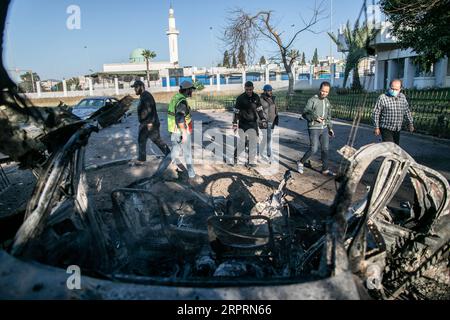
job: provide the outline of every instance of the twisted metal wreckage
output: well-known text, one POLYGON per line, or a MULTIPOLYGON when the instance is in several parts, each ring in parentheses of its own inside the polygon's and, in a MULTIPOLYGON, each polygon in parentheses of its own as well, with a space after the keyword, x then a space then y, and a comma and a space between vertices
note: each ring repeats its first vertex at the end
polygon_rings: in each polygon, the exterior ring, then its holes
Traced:
MULTIPOLYGON (((81 120, 60 106, 56 108, 35 108, 14 91, 15 86, 1 66, 0 152, 8 155, 22 167, 32 169, 38 181, 25 213, 25 217, 6 250, 0 250, 0 298, 54 299, 77 298, 150 299, 355 299, 371 297, 380 299, 427 298, 448 298, 450 285, 449 264, 450 229, 448 183, 441 174, 417 163, 401 148, 389 142, 366 146, 357 151, 346 147, 341 152, 348 163, 324 229, 315 225, 311 218, 313 209, 287 202, 285 198, 286 188, 292 177, 288 171, 274 194, 265 202, 257 203, 248 215, 238 216, 231 210, 230 198, 212 197, 197 191, 186 181, 166 179, 162 174, 170 164, 170 156, 162 161, 156 174, 111 192, 112 208, 108 221, 102 209, 97 207, 88 191, 84 157, 90 134, 114 123, 130 108, 132 97, 126 97, 112 107, 100 110, 86 120, 81 120), (406 178, 411 180, 415 193, 415 201, 412 206, 395 211, 388 205, 406 178), (377 160, 382 160, 366 198, 359 201, 353 199, 365 171, 377 160), (68 265, 80 265, 83 274, 81 290, 69 290, 66 286, 68 265)), ((3 27, 8 4, 0 4, 3 27)))

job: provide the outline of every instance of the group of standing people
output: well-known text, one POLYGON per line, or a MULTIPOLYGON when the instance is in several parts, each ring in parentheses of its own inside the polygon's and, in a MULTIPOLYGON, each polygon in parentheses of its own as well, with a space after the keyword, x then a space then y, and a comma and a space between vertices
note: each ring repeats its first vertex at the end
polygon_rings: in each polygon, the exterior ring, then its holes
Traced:
MULTIPOLYGON (((191 138, 193 127, 191 110, 186 99, 192 96, 194 85, 188 81, 182 82, 178 93, 174 95, 169 104, 167 116, 168 120, 168 130, 171 135, 172 151, 160 136, 160 123, 157 112, 154 98, 145 88, 145 84, 137 79, 133 85, 136 94, 140 96, 138 108, 139 127, 138 142, 138 158, 137 163, 143 163, 146 159, 146 144, 148 139, 152 140, 165 156, 171 153, 172 161, 180 165, 180 153, 182 151, 189 177, 193 179, 196 175, 193 164, 191 138)), ((278 124, 278 109, 272 87, 268 84, 263 87, 263 92, 260 96, 254 92, 254 84, 249 80, 244 86, 246 91, 236 98, 232 124, 235 132, 239 132, 238 144, 235 146, 233 164, 238 164, 238 150, 248 150, 248 166, 252 167, 256 166, 256 155, 259 146, 261 156, 271 163, 273 159, 272 138, 272 132, 278 124), (259 143, 260 129, 262 133, 262 144, 259 143)), ((311 167, 309 159, 318 151, 320 145, 322 165, 321 171, 323 175, 332 176, 336 175, 329 167, 329 139, 335 136, 332 121, 332 106, 328 98, 331 88, 330 83, 325 81, 320 86, 319 93, 309 99, 304 109, 303 118, 307 119, 310 146, 297 163, 297 169, 299 173, 303 173, 305 167, 311 167)), ((396 79, 391 82, 387 91, 379 96, 372 114, 375 136, 381 136, 383 142, 393 142, 399 145, 400 139, 400 133, 404 120, 407 119, 409 131, 414 132, 413 120, 407 99, 401 91, 401 81, 396 79)))
MULTIPOLYGON (((331 118, 332 116, 332 107, 327 97, 332 86, 327 82, 323 82, 320 87, 319 94, 309 99, 303 114, 308 122, 308 127, 310 142, 310 148, 298 163, 298 172, 303 173, 305 166, 311 166, 307 161, 312 155, 318 151, 319 141, 321 146, 322 174, 333 176, 336 174, 329 169, 328 159, 329 137, 335 136, 332 126, 331 118)), ((379 96, 372 112, 372 117, 374 128, 374 134, 381 137, 383 142, 392 142, 399 145, 400 141, 400 134, 405 118, 408 123, 408 128, 410 132, 414 131, 413 119, 406 96, 401 92, 402 84, 400 79, 395 79, 390 82, 388 90, 379 96)))
MULTIPOLYGON (((273 155, 272 144, 272 131, 278 123, 278 112, 271 85, 265 85, 261 97, 254 93, 254 87, 252 82, 248 81, 245 85, 245 92, 238 97, 235 104, 233 124, 233 129, 239 129, 239 144, 235 147, 234 158, 234 162, 237 163, 237 151, 245 142, 245 146, 248 150, 248 165, 251 167, 256 165, 255 159, 259 137, 259 132, 258 128, 263 129, 262 145, 261 156, 264 157, 264 150, 267 150, 267 157, 270 164, 273 155)), ((298 163, 298 169, 299 173, 303 173, 304 166, 310 166, 309 162, 309 158, 317 152, 320 143, 323 164, 322 173, 326 175, 335 175, 328 169, 328 158, 329 136, 334 136, 331 119, 331 105, 327 98, 332 86, 327 81, 321 84, 319 94, 309 99, 304 111, 305 118, 308 120, 308 128, 310 140, 310 147, 298 163)))
MULTIPOLYGON (((264 93, 259 97, 253 92, 253 85, 250 81, 245 86, 245 93, 238 97, 236 101, 233 128, 238 129, 238 123, 241 130, 239 135, 240 141, 244 141, 249 150, 249 164, 253 165, 256 152, 256 148, 249 148, 251 139, 257 140, 258 130, 257 119, 262 120, 263 134, 263 142, 267 147, 267 156, 271 160, 272 152, 272 130, 278 123, 278 113, 271 86, 267 85, 263 88, 264 93), (251 134, 247 134, 251 130, 251 134)), ((305 166, 311 168, 310 158, 318 151, 320 146, 322 164, 321 173, 327 176, 333 176, 337 175, 329 168, 329 139, 335 137, 332 121, 332 106, 328 98, 331 88, 331 84, 325 80, 320 86, 319 93, 308 100, 303 112, 303 117, 307 120, 310 146, 297 163, 297 169, 299 173, 304 173, 305 166)), ((406 97, 401 91, 401 80, 395 79, 391 81, 387 91, 380 95, 374 108, 372 116, 375 129, 374 132, 376 136, 381 136, 383 142, 393 142, 399 145, 400 141, 400 131, 406 118, 408 125, 409 132, 414 132, 413 118, 406 97)), ((234 157, 237 163, 237 146, 234 157)))
MULTIPOLYGON (((331 87, 330 82, 322 82, 320 87, 319 94, 309 99, 303 114, 308 122, 308 127, 310 143, 310 147, 298 163, 298 172, 303 173, 306 166, 311 167, 307 160, 318 151, 319 142, 321 147, 322 171, 324 175, 334 176, 336 174, 329 169, 328 152, 329 154, 329 138, 335 136, 332 126, 332 107, 327 97, 328 97, 331 87)), ((405 118, 408 123, 408 128, 410 132, 414 131, 413 119, 406 96, 401 91, 402 83, 400 79, 395 79, 390 82, 388 90, 379 96, 372 112, 372 117, 374 128, 374 134, 381 137, 383 142, 392 142, 399 145, 400 141, 400 134, 405 118)))
POLYGON ((266 160, 271 163, 273 154, 272 151, 272 131, 278 123, 278 112, 272 87, 269 85, 264 85, 263 92, 259 97, 254 91, 254 86, 251 81, 247 81, 244 86, 246 91, 237 98, 234 109, 233 128, 236 133, 237 129, 239 133, 239 138, 238 143, 235 147, 234 152, 234 164, 238 164, 238 150, 248 149, 248 160, 247 165, 251 167, 256 166, 256 156, 259 143, 259 129, 262 129, 262 142, 260 150, 261 155, 266 152, 266 160))

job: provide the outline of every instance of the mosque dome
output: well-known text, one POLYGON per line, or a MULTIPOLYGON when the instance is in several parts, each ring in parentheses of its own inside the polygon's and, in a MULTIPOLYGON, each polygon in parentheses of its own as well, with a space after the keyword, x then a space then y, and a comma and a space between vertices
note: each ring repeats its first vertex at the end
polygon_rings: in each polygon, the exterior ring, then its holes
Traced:
POLYGON ((141 48, 137 48, 132 51, 130 55, 130 62, 133 63, 141 63, 146 61, 142 55, 142 54, 145 49, 141 48))

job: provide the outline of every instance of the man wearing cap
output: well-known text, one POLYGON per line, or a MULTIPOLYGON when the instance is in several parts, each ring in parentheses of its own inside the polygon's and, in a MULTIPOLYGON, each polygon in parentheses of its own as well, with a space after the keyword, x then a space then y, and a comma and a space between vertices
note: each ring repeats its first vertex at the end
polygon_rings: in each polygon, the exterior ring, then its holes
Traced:
POLYGON ((270 163, 272 160, 272 131, 278 123, 278 114, 277 107, 275 103, 275 96, 273 96, 272 85, 266 84, 263 88, 263 92, 260 97, 261 103, 265 117, 267 121, 267 129, 263 131, 263 140, 262 145, 263 147, 261 151, 260 151, 262 156, 265 148, 266 147, 268 159, 270 163))
POLYGON ((237 164, 238 158, 238 149, 241 150, 248 146, 249 155, 248 164, 251 167, 257 166, 256 165, 255 161, 258 136, 258 116, 262 124, 263 128, 267 128, 267 123, 261 103, 260 97, 253 92, 254 88, 252 81, 245 82, 245 92, 239 96, 236 100, 234 111, 233 128, 235 131, 239 128, 239 142, 234 151, 234 163, 237 164))
POLYGON ((136 80, 132 86, 134 88, 136 95, 140 96, 139 104, 137 108, 138 117, 140 125, 139 124, 138 143, 138 159, 137 164, 141 164, 146 161, 146 145, 149 138, 155 143, 165 156, 170 153, 170 149, 166 143, 162 139, 160 135, 160 123, 156 108, 156 104, 153 96, 149 92, 145 90, 145 85, 141 80, 136 80))
POLYGON ((172 161, 178 164, 179 162, 178 158, 181 150, 183 151, 184 161, 185 159, 189 177, 194 178, 196 176, 193 165, 191 145, 191 135, 193 131, 191 112, 189 105, 188 107, 187 97, 191 97, 192 93, 195 89, 192 83, 188 81, 183 81, 180 86, 180 90, 171 100, 168 109, 168 130, 171 134, 172 148, 172 161))

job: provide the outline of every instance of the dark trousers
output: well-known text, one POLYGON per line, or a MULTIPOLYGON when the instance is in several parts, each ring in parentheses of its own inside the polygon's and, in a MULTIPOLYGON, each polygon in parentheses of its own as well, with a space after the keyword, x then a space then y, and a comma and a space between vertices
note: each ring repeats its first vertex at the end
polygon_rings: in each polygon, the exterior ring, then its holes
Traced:
POLYGON ((324 129, 309 129, 310 147, 303 157, 300 162, 304 164, 309 158, 317 152, 319 147, 319 142, 321 146, 322 171, 328 170, 328 160, 329 140, 328 129, 326 128, 324 129))
POLYGON ((380 129, 381 133, 382 141, 385 142, 393 142, 398 145, 399 145, 400 139, 400 131, 393 131, 386 129, 382 128, 380 129))
POLYGON ((146 150, 147 140, 150 139, 162 152, 165 156, 171 152, 168 146, 162 139, 160 135, 159 126, 153 127, 150 131, 146 124, 141 124, 139 128, 138 141, 138 161, 146 161, 146 150))
POLYGON ((256 158, 258 143, 258 128, 256 124, 254 125, 245 125, 240 127, 238 132, 239 138, 235 146, 234 153, 234 160, 237 164, 238 157, 241 152, 248 149, 248 164, 256 164, 256 158))

